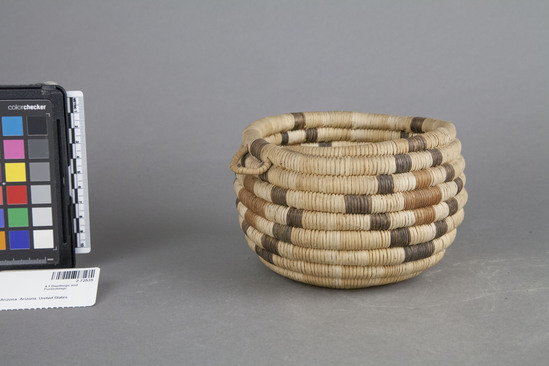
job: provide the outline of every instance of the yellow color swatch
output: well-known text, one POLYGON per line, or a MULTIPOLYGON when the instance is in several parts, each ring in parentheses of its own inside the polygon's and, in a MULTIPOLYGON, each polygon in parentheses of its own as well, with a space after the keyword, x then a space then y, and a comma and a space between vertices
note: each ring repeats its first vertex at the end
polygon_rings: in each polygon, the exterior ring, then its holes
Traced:
POLYGON ((26 181, 26 174, 25 163, 6 163, 5 166, 6 182, 22 182, 26 181))
POLYGON ((0 250, 6 250, 5 236, 5 232, 1 231, 0 232, 0 250))

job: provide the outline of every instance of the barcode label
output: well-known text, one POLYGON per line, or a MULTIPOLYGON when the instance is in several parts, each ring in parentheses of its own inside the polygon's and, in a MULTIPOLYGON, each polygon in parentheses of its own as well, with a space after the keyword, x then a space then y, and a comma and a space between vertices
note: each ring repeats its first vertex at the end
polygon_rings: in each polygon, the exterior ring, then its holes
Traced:
POLYGON ((95 276, 95 269, 87 269, 85 270, 62 271, 52 273, 51 280, 63 280, 84 279, 93 279, 95 276))
POLYGON ((100 267, 90 268, 36 270, 6 271, 0 271, 0 310, 81 307, 94 305, 96 301, 97 291, 100 274, 100 267))

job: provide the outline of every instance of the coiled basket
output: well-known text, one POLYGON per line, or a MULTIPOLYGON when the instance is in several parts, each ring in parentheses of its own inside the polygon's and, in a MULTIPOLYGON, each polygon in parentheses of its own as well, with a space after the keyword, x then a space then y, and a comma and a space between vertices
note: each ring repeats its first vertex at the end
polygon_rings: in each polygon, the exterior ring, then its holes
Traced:
POLYGON ((467 195, 465 188, 464 161, 454 125, 450 122, 427 118, 351 112, 304 112, 278 115, 261 119, 249 125, 243 132, 243 144, 233 158, 229 167, 237 174, 234 184, 239 221, 249 246, 266 266, 283 276, 312 285, 336 288, 358 288, 398 282, 415 276, 438 262, 455 239, 457 227, 462 223, 467 195))

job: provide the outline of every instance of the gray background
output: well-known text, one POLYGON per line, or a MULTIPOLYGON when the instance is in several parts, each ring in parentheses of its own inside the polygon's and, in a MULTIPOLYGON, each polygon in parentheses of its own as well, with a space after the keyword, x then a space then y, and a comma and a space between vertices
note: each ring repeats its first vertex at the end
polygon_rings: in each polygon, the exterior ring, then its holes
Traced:
POLYGON ((96 1, 80 2, 3 0, 0 6, 0 83, 15 84, 54 80, 69 89, 83 89, 86 99, 93 253, 78 258, 79 266, 100 266, 102 271, 97 304, 92 308, 0 312, 0 351, 2 365, 193 364, 445 364, 542 364, 549 356, 548 194, 549 6, 545 1, 406 1, 96 1), (241 130, 254 120, 278 113, 315 110, 345 110, 434 117, 454 121, 463 144, 470 200, 456 240, 441 263, 412 280, 390 286, 352 291, 321 289, 287 280, 267 270, 248 248, 238 226, 228 162, 239 146, 241 130))

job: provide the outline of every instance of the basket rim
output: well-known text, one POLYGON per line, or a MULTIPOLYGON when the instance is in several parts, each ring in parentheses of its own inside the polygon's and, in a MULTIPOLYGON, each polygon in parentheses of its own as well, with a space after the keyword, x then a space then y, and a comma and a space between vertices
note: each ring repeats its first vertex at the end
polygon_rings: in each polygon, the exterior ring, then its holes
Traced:
MULTIPOLYGON (((456 138, 455 126, 450 122, 431 118, 399 116, 358 112, 333 111, 329 112, 306 112, 281 114, 263 118, 252 123, 245 128, 242 137, 242 145, 231 161, 231 169, 236 173, 245 173, 246 169, 238 165, 243 154, 250 153, 265 164, 261 168, 248 174, 260 174, 269 168, 276 159, 278 163, 296 160, 301 161, 305 155, 299 152, 293 151, 277 144, 266 140, 269 136, 283 132, 307 129, 311 130, 317 127, 327 127, 357 129, 362 127, 387 129, 397 131, 407 131, 421 134, 416 136, 372 143, 364 146, 342 147, 337 147, 343 156, 348 157, 352 156, 373 157, 396 155, 435 149, 447 145, 456 138), (279 154, 283 156, 282 160, 278 159, 279 154)), ((331 147, 323 147, 327 153, 331 147)), ((282 144, 282 140, 278 143, 282 144)))

